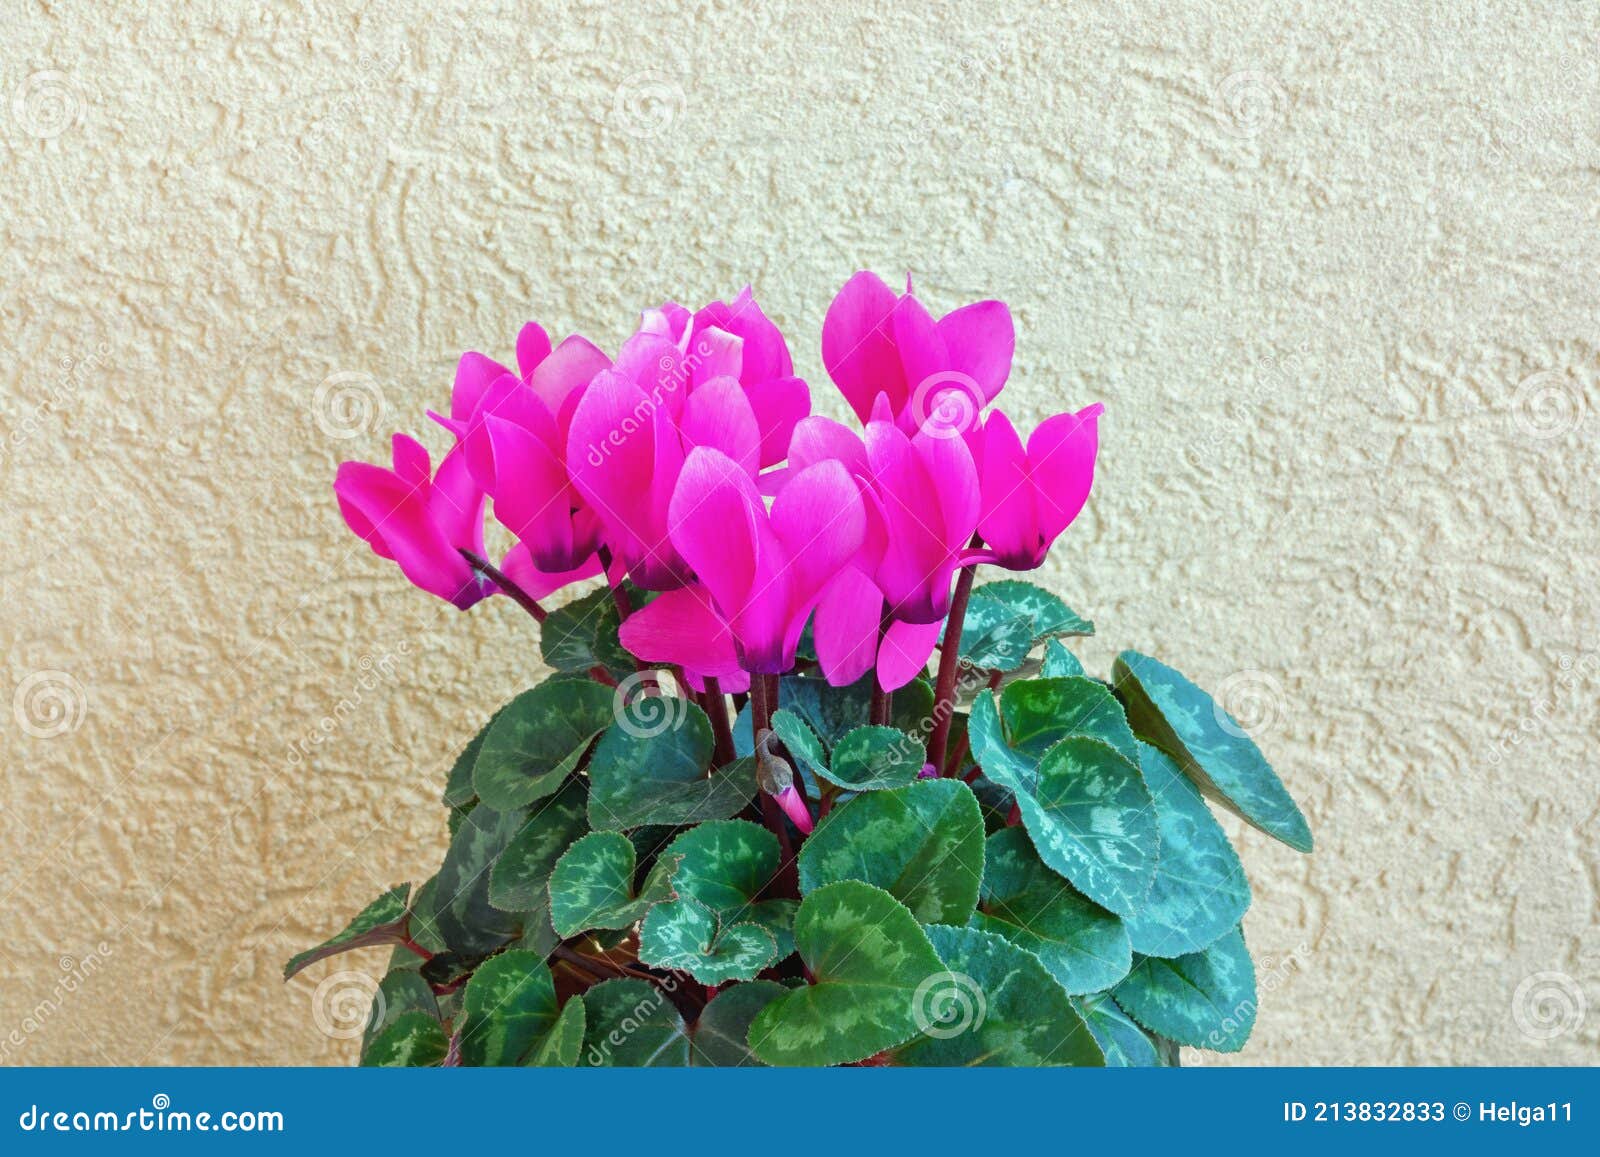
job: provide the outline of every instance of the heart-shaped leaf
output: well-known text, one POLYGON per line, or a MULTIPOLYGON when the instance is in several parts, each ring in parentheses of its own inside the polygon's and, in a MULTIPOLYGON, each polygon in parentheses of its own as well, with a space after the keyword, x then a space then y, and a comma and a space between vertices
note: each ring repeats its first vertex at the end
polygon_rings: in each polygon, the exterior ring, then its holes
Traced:
POLYGON ((1132 963, 1129 939, 1121 919, 1083 897, 1040 859, 1024 830, 1008 827, 992 834, 985 842, 985 861, 979 914, 972 918, 972 926, 1001 935, 1034 954, 1067 993, 1090 993, 1109 988, 1127 975, 1132 963))
POLYGON ((1155 1042, 1115 1004, 1108 992, 1074 998, 1075 1004, 1105 1055, 1107 1067, 1156 1067, 1165 1064, 1155 1042))
POLYGON ((666 994, 659 987, 642 980, 629 978, 603 981, 584 992, 588 1025, 582 1062, 591 1067, 661 1067, 686 1066, 689 1062, 689 1038, 682 1018, 666 994))
POLYGON ((1051 640, 1046 645, 1040 673, 1047 678, 1081 676, 1085 674, 1085 670, 1076 656, 1057 640, 1051 640))
POLYGON ((1094 624, 1073 612, 1061 599, 1046 589, 1022 580, 1002 580, 984 584, 974 590, 973 595, 1003 604, 1011 613, 1024 617, 1029 621, 1035 641, 1062 636, 1085 636, 1094 634, 1094 624))
POLYGON ((407 883, 395 887, 369 904, 341 931, 318 946, 295 955, 286 963, 283 979, 288 980, 311 963, 348 950, 376 945, 400 943, 404 938, 407 916, 407 901, 411 886, 407 883))
MULTIPOLYGON (((856 683, 846 687, 833 687, 821 678, 802 676, 783 677, 780 687, 780 705, 803 719, 830 752, 844 735, 868 720, 874 675, 870 673, 856 683)), ((926 678, 919 677, 896 691, 893 696, 890 726, 914 734, 925 728, 933 710, 934 700, 933 688, 926 678)))
POLYGON ((1174 669, 1131 650, 1118 655, 1112 677, 1128 706, 1129 717, 1137 733, 1173 756, 1186 775, 1252 825, 1301 852, 1311 852, 1314 840, 1302 813, 1249 735, 1215 700, 1174 669))
POLYGON ((707 776, 714 745, 709 719, 698 706, 684 699, 667 698, 668 712, 648 727, 640 727, 629 718, 619 719, 604 732, 588 765, 591 785, 588 809, 592 828, 622 830, 649 824, 688 824, 729 817, 741 810, 755 794, 754 760, 741 759, 707 776))
POLYGON ((748 1043, 749 1031, 754 1018, 772 1001, 791 990, 774 981, 756 980, 731 986, 718 993, 700 1014, 693 1029, 691 1040, 691 1065, 712 1067, 759 1067, 763 1064, 751 1051, 748 1043))
POLYGON ((899 1063, 922 1066, 1103 1066, 1103 1052, 1067 995, 1035 957, 1003 937, 976 929, 935 925, 925 930, 947 971, 929 978, 914 994, 920 1034, 894 1052, 899 1063))
POLYGON ((859 880, 884 889, 901 902, 923 923, 965 923, 975 908, 983 871, 983 822, 976 798, 966 784, 950 778, 915 782, 905 787, 859 795, 826 816, 806 841, 798 858, 802 893, 809 893, 841 880, 859 880))
MULTIPOLYGON (((792 758, 803 781, 807 781, 808 795, 816 796, 814 789, 817 778, 827 777, 828 769, 828 755, 817 735, 801 717, 787 709, 773 711, 771 721, 772 727, 792 758)), ((748 728, 748 711, 740 713, 748 728)), ((751 754, 753 747, 740 753, 751 754)))
POLYGON ((825 1066, 862 1060, 904 1042, 920 1031, 914 1001, 919 986, 930 976, 946 970, 912 913, 885 891, 860 882, 848 881, 820 887, 802 902, 795 925, 795 940, 815 982, 776 998, 755 1017, 748 1035, 752 1053, 769 1065, 825 1066))
POLYGON ((565 1003, 555 1023, 534 1045, 525 1055, 522 1063, 524 1067, 572 1067, 578 1065, 586 1030, 586 1006, 582 996, 572 995, 565 1003))
POLYGON ((1035 640, 1031 618, 998 599, 989 598, 981 591, 976 591, 970 596, 963 621, 958 653, 962 660, 975 666, 992 670, 1015 671, 1026 660, 1035 640))
POLYGON ((783 899, 757 899, 779 871, 780 853, 777 838, 765 828, 745 820, 720 820, 703 823, 682 833, 664 849, 662 858, 678 862, 671 881, 675 891, 708 907, 723 924, 754 923, 772 933, 780 960, 793 952, 792 927, 795 901, 783 899))
POLYGON ((505 944, 520 933, 522 921, 518 915, 505 912, 490 904, 488 896, 493 865, 521 829, 529 814, 526 810, 502 811, 478 806, 468 816, 452 840, 436 880, 434 921, 448 948, 465 956, 483 956, 505 944))
POLYGON ((1168 960, 1151 957, 1138 958, 1129 976, 1112 991, 1116 1001, 1135 1021, 1154 1033, 1183 1045, 1225 1052, 1240 1051, 1252 1030, 1257 1011, 1254 971, 1241 931, 1236 928, 1202 951, 1168 960))
POLYGON ((613 722, 613 690, 593 681, 579 680, 548 681, 514 698, 492 721, 479 749, 473 771, 473 786, 483 806, 503 811, 519 809, 556 791, 580 761, 593 739, 613 722))
POLYGON ((448 1052, 449 1040, 437 1018, 425 1012, 409 1011, 401 1014, 375 1037, 362 1059, 364 1065, 378 1067, 436 1067, 442 1064, 448 1052))
POLYGON ((377 996, 373 1000, 367 1025, 363 1033, 362 1063, 367 1064, 366 1056, 376 1038, 405 1012, 423 1012, 438 1021, 439 1015, 438 1003, 430 985, 415 970, 391 970, 380 982, 377 996))
POLYGON ((489 729, 499 714, 498 710, 490 719, 473 737, 455 760, 449 773, 442 801, 446 807, 456 809, 468 807, 478 798, 472 780, 475 763, 489 729))
POLYGON ((904 786, 915 781, 927 759, 924 743, 893 727, 869 725, 855 728, 844 735, 833 748, 830 766, 818 771, 826 780, 851 791, 860 792, 884 790, 904 786))
POLYGON ((593 832, 576 841, 558 860, 549 878, 552 923, 561 937, 568 938, 590 929, 619 929, 628 927, 642 918, 652 905, 674 897, 670 879, 673 863, 659 859, 636 895, 633 886, 636 864, 636 851, 626 836, 616 832, 593 832))
POLYGON ((1154 798, 1161 843, 1153 884, 1143 906, 1125 921, 1133 949, 1143 955, 1169 958, 1200 950, 1237 925, 1250 904, 1251 894, 1242 866, 1224 831, 1207 808, 1198 789, 1167 756, 1149 744, 1139 744, 1141 770, 1154 798))
POLYGON ((496 907, 508 912, 528 912, 540 909, 548 903, 547 886, 550 874, 562 854, 587 831, 585 788, 579 780, 569 782, 555 795, 540 803, 496 861, 490 875, 489 901, 496 907))
POLYGON ((620 619, 613 595, 607 587, 601 587, 550 612, 541 626, 540 645, 542 658, 549 667, 561 672, 584 672, 596 666, 610 670, 632 671, 633 659, 618 642, 620 619))
POLYGON ((468 1066, 501 1066, 518 1064, 531 1052, 543 1046, 559 1024, 560 1014, 552 976, 543 959, 530 952, 512 949, 490 959, 479 967, 465 987, 463 1001, 465 1020, 459 1044, 461 1062, 468 1066))
POLYGON ((997 711, 990 697, 982 696, 975 702, 969 726, 973 749, 987 777, 1013 793, 1025 828, 1044 862, 1097 904, 1123 917, 1137 911, 1149 890, 1159 849, 1159 837, 1151 797, 1137 767, 1106 742, 1085 736, 1070 736, 1055 743, 1038 759, 1014 750, 1004 742, 997 711))
POLYGON ((1092 679, 1078 676, 1017 681, 1005 687, 1000 698, 1000 708, 1010 746, 1037 759, 1060 739, 1073 735, 1088 735, 1107 742, 1132 763, 1138 764, 1137 744, 1120 703, 1106 686, 1092 679))
POLYGON ((639 956, 642 962, 656 967, 686 971, 704 985, 718 985, 738 980, 750 980, 777 959, 777 944, 771 932, 750 922, 725 923, 708 906, 686 898, 654 905, 644 919, 640 931, 639 956))

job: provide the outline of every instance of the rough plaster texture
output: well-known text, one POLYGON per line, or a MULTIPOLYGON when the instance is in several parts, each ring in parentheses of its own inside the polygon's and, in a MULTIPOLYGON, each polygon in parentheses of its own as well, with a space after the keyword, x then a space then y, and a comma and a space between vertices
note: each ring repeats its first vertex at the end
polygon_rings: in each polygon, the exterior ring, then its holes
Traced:
POLYGON ((1010 300, 1021 336, 1008 402, 1024 419, 1102 399, 1108 407, 1097 496, 1044 577, 1103 626, 1089 659, 1129 644, 1154 651, 1228 696, 1307 807, 1319 849, 1305 859, 1229 822, 1256 886, 1246 931, 1262 965, 1263 1003, 1248 1062, 1588 1063, 1600 1056, 1600 827, 1596 783, 1600 431, 1595 282, 1600 179, 1600 20, 1589 5, 1111 4, 553 3, 500 11, 460 2, 248 6, 203 0, 146 14, 131 5, 11 3, 0 43, 0 338, 4 679, 13 710, 0 712, 0 1031, 5 1063, 348 1063, 355 1046, 317 1028, 313 991, 332 970, 381 967, 383 953, 356 954, 283 985, 279 966, 393 881, 425 877, 446 844, 437 797, 448 760, 489 711, 536 675, 533 628, 509 603, 462 615, 416 592, 343 531, 328 485, 337 460, 379 454, 391 427, 422 431, 463 347, 504 353, 528 316, 615 346, 642 304, 725 295, 751 279, 817 382, 820 314, 853 269, 910 270, 937 308, 993 294, 1010 300))

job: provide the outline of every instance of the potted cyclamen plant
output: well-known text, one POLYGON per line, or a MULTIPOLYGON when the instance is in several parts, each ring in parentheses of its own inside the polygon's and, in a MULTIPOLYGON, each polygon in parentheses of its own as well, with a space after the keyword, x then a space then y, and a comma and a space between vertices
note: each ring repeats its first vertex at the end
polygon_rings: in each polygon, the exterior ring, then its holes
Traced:
POLYGON ((367 1025, 361 1059, 372 1065, 1103 1065, 1172 1064, 1178 1044, 1237 1051, 1255 1022, 1255 978, 1239 924, 1251 898, 1241 865, 1203 795, 1300 851, 1312 849, 1307 823, 1250 738, 1224 710, 1170 666, 1128 650, 1105 682, 1089 676, 1063 641, 1094 627, 1050 591, 1007 577, 974 585, 979 569, 1031 572, 1085 504, 1094 475, 1100 405, 1048 418, 1024 441, 994 402, 1010 372, 1014 330, 1005 304, 981 301, 937 318, 865 271, 843 286, 822 323, 822 361, 862 426, 816 417, 782 335, 746 292, 693 313, 673 303, 649 311, 613 360, 579 336, 553 344, 535 323, 518 335, 515 372, 476 352, 462 356, 443 426, 455 441, 435 470, 421 443, 397 433, 392 468, 345 462, 334 486, 348 525, 418 586, 463 608, 502 594, 532 614, 551 676, 502 706, 465 745, 445 788, 451 843, 436 876, 380 896, 339 935, 290 961, 285 975, 349 947, 395 945, 367 1025), (486 502, 518 542, 496 565, 484 556, 486 502), (548 611, 539 600, 590 577, 599 588, 548 611))

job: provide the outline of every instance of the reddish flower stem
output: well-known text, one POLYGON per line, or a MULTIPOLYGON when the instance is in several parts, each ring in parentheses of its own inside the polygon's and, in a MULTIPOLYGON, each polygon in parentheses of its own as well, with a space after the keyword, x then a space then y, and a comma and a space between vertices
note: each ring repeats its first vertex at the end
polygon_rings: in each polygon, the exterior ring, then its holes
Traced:
MULTIPOLYGON (((873 725, 888 726, 892 715, 892 693, 883 689, 878 679, 875 664, 873 676, 868 722, 873 725)), ((874 655, 881 653, 882 643, 892 621, 890 614, 886 607, 880 619, 880 626, 878 636, 878 647, 874 655)))
POLYGON ((473 568, 486 577, 523 608, 539 623, 543 623, 547 617, 548 612, 533 598, 511 580, 501 571, 482 557, 465 548, 458 548, 459 553, 473 568))
POLYGON ((702 705, 709 716, 715 741, 715 757, 719 766, 731 763, 736 757, 727 706, 717 677, 707 676, 703 680, 705 688, 702 705))
MULTIPOLYGON (((928 760, 938 769, 944 769, 949 735, 954 713, 954 691, 959 662, 960 638, 977 564, 962 567, 952 599, 940 653, 934 709, 935 727, 930 737, 927 750, 928 760)), ((981 538, 975 533, 971 542, 972 550, 981 545, 981 538)))

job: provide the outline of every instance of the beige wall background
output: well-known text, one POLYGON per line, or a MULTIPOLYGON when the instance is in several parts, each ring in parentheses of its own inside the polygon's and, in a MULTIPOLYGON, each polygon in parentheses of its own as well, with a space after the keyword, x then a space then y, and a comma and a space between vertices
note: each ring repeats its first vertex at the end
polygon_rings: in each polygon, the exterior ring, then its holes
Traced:
POLYGON ((425 432, 465 347, 506 355, 527 317, 616 346, 643 305, 724 297, 751 280, 821 395, 820 317, 852 270, 910 271, 938 311, 987 295, 1009 300, 1020 332, 1008 407, 1024 421, 1100 399, 1108 406, 1097 495, 1042 577, 1101 626, 1086 656, 1102 669, 1121 646, 1151 650, 1225 695, 1307 807, 1319 848, 1305 859, 1229 821, 1256 888, 1247 928, 1263 985, 1252 1063, 1594 1063, 1600 1056, 1600 641, 1600 360, 1600 16, 1583 4, 1211 4, 545 3, 190 4, 159 8, 17 1, 0 40, 0 423, 0 622, 0 1035, 6 1063, 350 1063, 355 1046, 318 1026, 318 983, 337 969, 381 969, 381 950, 320 964, 286 987, 278 969, 389 884, 430 874, 447 843, 437 799, 450 759, 491 710, 538 675, 535 629, 509 602, 461 614, 415 591, 341 527, 329 485, 339 459, 380 456, 391 428, 425 432))

